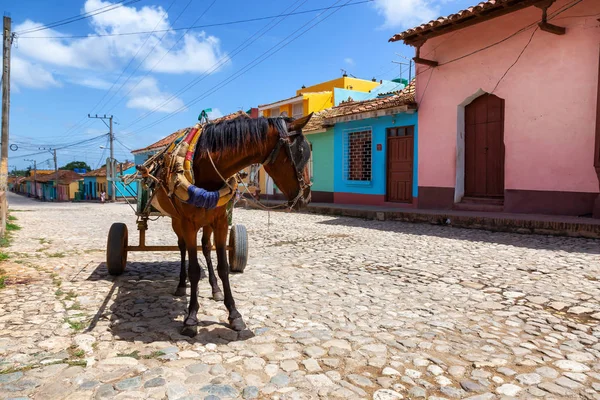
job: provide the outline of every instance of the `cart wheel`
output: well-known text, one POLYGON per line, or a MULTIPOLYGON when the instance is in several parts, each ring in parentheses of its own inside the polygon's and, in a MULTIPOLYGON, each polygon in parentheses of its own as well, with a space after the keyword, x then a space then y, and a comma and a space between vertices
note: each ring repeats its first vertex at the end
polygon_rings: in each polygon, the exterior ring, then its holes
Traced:
POLYGON ((233 225, 230 230, 229 243, 229 255, 230 273, 242 273, 246 267, 248 256, 248 238, 246 229, 244 225, 233 225))
POLYGON ((110 275, 121 275, 124 271, 127 259, 128 233, 127 226, 122 223, 113 223, 109 231, 107 245, 107 261, 106 261, 108 269, 110 275))

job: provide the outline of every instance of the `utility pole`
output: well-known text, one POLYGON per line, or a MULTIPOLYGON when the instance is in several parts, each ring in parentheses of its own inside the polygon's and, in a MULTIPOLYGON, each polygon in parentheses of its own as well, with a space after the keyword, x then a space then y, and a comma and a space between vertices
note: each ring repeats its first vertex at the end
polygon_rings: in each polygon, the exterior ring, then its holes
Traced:
POLYGON ((55 170, 55 176, 54 191, 55 189, 54 197, 54 201, 58 201, 58 189, 59 173, 57 161, 56 149, 49 148, 43 147, 39 147, 40 150, 47 150, 53 155, 55 170))
POLYGON ((57 160, 56 149, 53 149, 53 154, 55 170, 55 181, 54 185, 55 193, 55 197, 54 201, 58 201, 58 192, 59 174, 57 164, 57 160))
POLYGON ((33 161, 34 165, 34 198, 37 198, 37 164, 36 160, 30 159, 26 159, 23 161, 33 161))
MULTIPOLYGON (((408 73, 409 71, 409 77, 408 81, 410 85, 410 83, 412 79, 412 66, 413 60, 398 53, 394 53, 397 55, 403 58, 409 62, 409 68, 408 73)), ((401 64, 403 63, 399 63, 397 64, 401 64)))
MULTIPOLYGON (((111 163, 114 159, 114 144, 113 121, 113 114, 108 117, 106 115, 102 116, 97 116, 99 115, 91 116, 89 113, 87 118, 100 119, 106 124, 105 120, 108 119, 109 121, 108 127, 109 127, 110 154, 111 163)), ((110 168, 111 174, 110 178, 107 175, 107 179, 110 183, 107 187, 111 189, 111 199, 114 203, 116 200, 116 191, 114 187, 114 181, 116 177, 114 168, 110 168)), ((109 169, 107 165, 107 172, 109 169)))
MULTIPOLYGON (((5 193, 7 189, 8 167, 9 130, 10 87, 10 55, 13 36, 11 30, 11 18, 4 15, 3 22, 3 53, 2 76, 2 112, 1 135, 0 166, 0 191, 5 193)), ((3 197, 1 208, 1 220, 0 233, 4 234, 6 225, 6 219, 8 204, 6 197, 3 197)))

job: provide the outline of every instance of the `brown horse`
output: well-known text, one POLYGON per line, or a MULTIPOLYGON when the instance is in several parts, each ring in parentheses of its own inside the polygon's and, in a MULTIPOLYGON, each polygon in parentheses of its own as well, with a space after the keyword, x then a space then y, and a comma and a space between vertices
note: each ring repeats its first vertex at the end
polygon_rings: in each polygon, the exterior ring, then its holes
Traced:
MULTIPOLYGON (((310 155, 310 148, 301 131, 313 114, 296 120, 289 118, 250 118, 245 116, 204 126, 194 155, 193 168, 196 186, 211 191, 219 190, 224 184, 223 177, 227 178, 252 164, 263 163, 266 171, 287 198, 289 207, 297 210, 310 202, 310 179, 307 165, 310 155)), ((226 206, 211 209, 201 208, 169 197, 164 185, 159 185, 151 204, 172 218, 172 226, 178 238, 178 244, 181 254, 181 273, 176 295, 184 295, 186 282, 185 269, 185 252, 189 257, 189 276, 191 292, 188 314, 184 321, 182 334, 192 337, 197 333, 197 315, 199 308, 197 293, 199 280, 206 276, 198 261, 197 254, 197 236, 200 228, 204 228, 202 246, 204 256, 210 261, 210 235, 214 233, 218 274, 223 284, 224 296, 219 288, 211 262, 208 263, 209 277, 214 300, 223 300, 229 312, 228 320, 231 328, 237 331, 243 330, 246 326, 241 315, 236 308, 229 280, 229 268, 226 250, 228 229, 226 206)), ((161 171, 156 171, 157 176, 161 176, 161 171)))

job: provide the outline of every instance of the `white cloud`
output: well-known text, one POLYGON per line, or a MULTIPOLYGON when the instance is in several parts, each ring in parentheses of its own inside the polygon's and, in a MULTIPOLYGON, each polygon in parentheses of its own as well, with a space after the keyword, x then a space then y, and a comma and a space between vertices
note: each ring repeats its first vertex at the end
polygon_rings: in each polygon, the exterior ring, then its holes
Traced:
POLYGON ((439 6, 430 0, 375 0, 375 6, 379 14, 383 15, 385 19, 384 27, 396 27, 407 28, 428 22, 436 18, 440 15, 439 6))
MULTIPOLYGON (((130 94, 130 98, 126 105, 129 108, 146 110, 150 111, 155 110, 159 112, 173 112, 185 106, 181 99, 177 98, 170 100, 167 104, 163 104, 171 97, 171 94, 161 91, 155 78, 147 77, 142 79, 139 83, 132 84, 133 89, 130 94)), ((185 111, 185 107, 180 111, 185 111)))
POLYGON ((348 57, 344 59, 344 62, 349 65, 354 65, 355 63, 353 59, 349 57, 348 57))
MULTIPOLYGON (((139 8, 123 6, 110 11, 92 16, 89 20, 92 30, 91 34, 112 34, 143 31, 168 30, 147 35, 138 35, 91 37, 71 39, 49 38, 68 35, 52 29, 22 34, 13 54, 31 62, 62 69, 64 76, 74 71, 120 72, 131 59, 135 59, 129 71, 141 63, 140 72, 152 70, 163 73, 201 73, 206 72, 219 62, 224 62, 217 70, 230 61, 228 55, 221 51, 219 39, 202 31, 190 31, 181 38, 181 33, 171 30, 172 26, 168 15, 161 6, 146 6, 139 8), (45 38, 26 39, 28 35, 45 38)), ((102 89, 106 88, 106 84, 95 77, 88 79, 71 79, 69 81, 85 86, 102 89)), ((117 4, 100 0, 86 0, 84 7, 85 12, 117 4)), ((29 19, 13 28, 16 32, 44 26, 29 19)))
POLYGON ((108 90, 112 85, 112 83, 102 79, 94 77, 85 77, 83 78, 69 78, 68 81, 75 84, 91 88, 104 90, 108 90))
POLYGON ((18 91, 18 87, 38 88, 36 89, 46 88, 54 86, 60 86, 60 83, 56 81, 52 73, 46 70, 41 65, 30 63, 30 62, 19 57, 12 56, 11 61, 11 80, 16 86, 18 91))
POLYGON ((212 108, 212 111, 207 113, 210 120, 213 120, 224 116, 224 115, 219 108, 212 108))

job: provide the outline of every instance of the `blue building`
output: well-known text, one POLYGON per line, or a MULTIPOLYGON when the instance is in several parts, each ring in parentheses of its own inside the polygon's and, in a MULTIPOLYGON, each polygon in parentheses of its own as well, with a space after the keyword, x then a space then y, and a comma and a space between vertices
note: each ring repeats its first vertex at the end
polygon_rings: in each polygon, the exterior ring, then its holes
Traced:
POLYGON ((313 159, 313 173, 315 182, 319 181, 322 174, 326 179, 333 172, 333 196, 328 196, 334 203, 349 204, 387 205, 416 207, 418 195, 418 132, 414 82, 400 91, 381 95, 373 99, 360 101, 346 101, 332 108, 316 114, 306 130, 308 140, 313 142, 313 158, 320 154, 317 146, 322 145, 333 149, 333 171, 319 167, 332 164, 317 158, 313 159), (326 138, 333 144, 324 143, 326 138), (312 140, 313 136, 322 140, 312 140))

